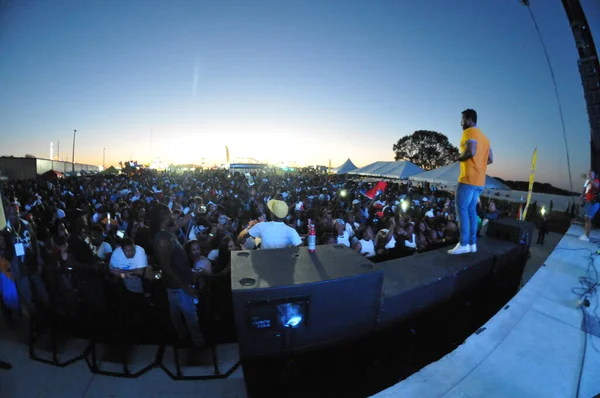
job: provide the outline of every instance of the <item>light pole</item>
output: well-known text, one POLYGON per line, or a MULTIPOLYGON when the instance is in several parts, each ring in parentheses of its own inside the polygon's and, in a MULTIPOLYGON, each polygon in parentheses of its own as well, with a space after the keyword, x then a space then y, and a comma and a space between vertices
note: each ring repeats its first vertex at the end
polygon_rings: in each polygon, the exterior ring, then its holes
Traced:
POLYGON ((103 169, 105 169, 105 149, 107 148, 103 148, 103 169))
POLYGON ((75 144, 76 134, 77 130, 74 130, 73 141, 72 159, 72 171, 74 174, 75 170, 74 156, 75 152, 75 144))

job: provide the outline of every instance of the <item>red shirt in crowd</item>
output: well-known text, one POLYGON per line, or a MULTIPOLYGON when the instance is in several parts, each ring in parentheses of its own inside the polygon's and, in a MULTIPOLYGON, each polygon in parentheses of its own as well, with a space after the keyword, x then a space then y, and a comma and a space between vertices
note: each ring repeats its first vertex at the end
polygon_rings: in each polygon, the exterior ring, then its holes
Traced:
POLYGON ((593 201, 595 194, 600 189, 595 187, 599 185, 600 185, 600 180, 598 179, 593 179, 595 180, 589 182, 586 188, 586 201, 590 202, 593 201))

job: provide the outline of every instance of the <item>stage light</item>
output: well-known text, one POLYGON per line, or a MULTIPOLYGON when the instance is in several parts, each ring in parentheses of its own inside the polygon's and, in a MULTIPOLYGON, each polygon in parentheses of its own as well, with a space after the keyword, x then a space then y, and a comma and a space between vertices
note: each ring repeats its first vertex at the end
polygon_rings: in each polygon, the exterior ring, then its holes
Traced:
POLYGON ((408 201, 404 200, 402 203, 402 208, 403 212, 406 212, 409 206, 408 201))
POLYGON ((298 326, 302 320, 302 317, 300 316, 294 316, 290 319, 289 319, 285 325, 285 327, 289 327, 294 328, 298 326))
POLYGON ((546 212, 546 210, 544 206, 543 208, 542 206, 541 211, 542 216, 544 216, 546 212))
POLYGON ((341 190, 340 194, 342 198, 343 197, 346 197, 347 193, 347 191, 345 190, 341 190))

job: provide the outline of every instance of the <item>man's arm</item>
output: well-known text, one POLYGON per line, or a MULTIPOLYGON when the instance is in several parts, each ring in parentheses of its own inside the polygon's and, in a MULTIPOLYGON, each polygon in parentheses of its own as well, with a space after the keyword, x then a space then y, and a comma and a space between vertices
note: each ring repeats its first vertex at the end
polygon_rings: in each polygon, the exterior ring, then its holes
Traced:
POLYGON ((458 161, 462 162, 466 161, 474 157, 476 153, 476 148, 477 144, 476 141, 470 140, 465 143, 465 151, 459 156, 458 161))
POLYGON ((493 153, 491 148, 490 147, 489 152, 487 164, 488 165, 492 164, 493 162, 493 153))
POLYGON ((238 238, 238 244, 243 245, 250 236, 252 236, 249 232, 252 227, 259 223, 255 220, 250 221, 250 222, 248 227, 239 233, 238 238))

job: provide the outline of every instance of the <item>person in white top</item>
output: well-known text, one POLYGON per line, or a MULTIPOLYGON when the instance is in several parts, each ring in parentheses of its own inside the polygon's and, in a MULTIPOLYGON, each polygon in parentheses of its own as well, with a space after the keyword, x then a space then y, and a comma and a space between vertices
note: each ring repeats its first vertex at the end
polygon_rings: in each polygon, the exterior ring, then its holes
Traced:
POLYGON ((122 240, 121 246, 114 251, 111 257, 109 266, 112 274, 120 277, 123 281, 127 290, 133 293, 143 293, 142 278, 148 264, 147 256, 143 248, 134 244, 132 239, 126 238, 122 240))
POLYGON ((334 222, 334 227, 337 235, 336 239, 336 243, 339 244, 343 245, 347 247, 350 247, 350 235, 347 229, 346 230, 346 225, 344 221, 341 219, 336 219, 334 222))
POLYGON ((373 229, 369 226, 362 227, 357 232, 357 236, 360 240, 354 245, 353 249, 362 255, 368 258, 376 255, 374 242, 373 241, 373 229))
POLYGON ((249 237, 261 239, 261 249, 265 250, 270 249, 277 249, 302 245, 302 241, 297 231, 285 224, 284 221, 288 214, 289 208, 287 204, 283 201, 272 199, 266 204, 271 213, 273 221, 267 222, 259 222, 255 220, 251 221, 248 227, 239 234, 238 239, 240 244, 243 245, 249 237))

